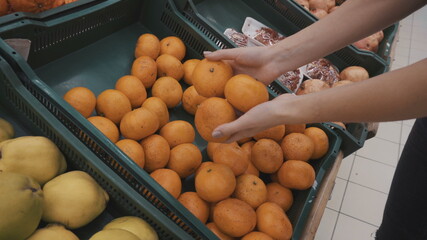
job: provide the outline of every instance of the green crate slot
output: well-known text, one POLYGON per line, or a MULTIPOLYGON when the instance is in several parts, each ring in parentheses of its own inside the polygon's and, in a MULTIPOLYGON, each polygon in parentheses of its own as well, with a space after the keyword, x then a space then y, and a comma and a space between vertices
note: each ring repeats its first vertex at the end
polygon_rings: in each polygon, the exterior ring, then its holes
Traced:
MULTIPOLYGON (((97 94, 108 88, 113 88, 115 81, 120 77, 129 73, 133 57, 134 46, 137 38, 141 33, 152 32, 160 38, 171 35, 179 36, 187 44, 187 58, 201 58, 203 50, 214 50, 218 48, 215 42, 193 25, 183 16, 177 13, 172 1, 109 0, 66 16, 46 21, 38 21, 30 19, 12 24, 0 29, 0 37, 5 38, 21 37, 40 42, 40 46, 44 46, 37 51, 31 50, 28 64, 24 60, 2 41, 0 41, 0 52, 11 65, 31 94, 67 129, 73 134, 68 134, 84 145, 97 161, 105 163, 105 167, 117 175, 120 180, 127 183, 127 187, 139 193, 139 197, 155 208, 158 214, 168 221, 172 220, 175 224, 167 224, 183 229, 188 235, 182 239, 194 238, 199 239, 216 239, 214 235, 177 201, 141 169, 128 158, 112 143, 62 99, 62 95, 71 88, 77 86, 86 86, 97 94), (100 21, 97 25, 96 18, 100 21)), ((294 194, 302 202, 291 211, 292 221, 295 225, 295 237, 304 227, 308 212, 312 206, 310 202, 316 195, 316 188, 294 194)), ((336 133, 322 125, 318 125, 327 132, 330 142, 330 148, 327 155, 314 163, 317 175, 316 180, 320 183, 325 172, 331 166, 339 151, 341 139, 336 133)), ((179 107, 170 111, 171 120, 182 119, 193 123, 193 118, 179 107)), ((195 144, 201 149, 206 161, 206 142, 197 134, 195 144)), ((272 98, 281 94, 282 89, 278 87, 269 90, 272 98)))
POLYGON ((94 234, 102 229, 104 225, 115 218, 129 215, 138 216, 146 220, 150 225, 154 227, 161 239, 182 239, 189 238, 189 235, 173 223, 165 216, 159 213, 158 210, 136 192, 121 179, 117 177, 111 169, 104 164, 75 137, 69 134, 68 129, 38 101, 22 84, 13 70, 4 59, 0 57, 0 116, 10 122, 14 127, 16 137, 33 135, 42 136, 46 136, 54 142, 65 156, 68 164, 68 170, 81 170, 90 174, 109 194, 110 200, 105 211, 88 225, 72 231, 81 239, 88 239, 94 234))

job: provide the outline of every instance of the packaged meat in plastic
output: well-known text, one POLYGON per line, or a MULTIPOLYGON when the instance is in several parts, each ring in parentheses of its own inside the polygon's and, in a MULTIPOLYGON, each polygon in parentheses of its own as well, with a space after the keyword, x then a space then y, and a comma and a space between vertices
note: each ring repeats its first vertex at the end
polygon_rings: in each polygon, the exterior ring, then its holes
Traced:
POLYGON ((306 72, 305 72, 307 76, 313 79, 319 79, 326 82, 327 83, 331 86, 336 82, 340 80, 339 73, 338 69, 328 60, 323 58, 321 58, 306 65, 306 72))
POLYGON ((280 82, 289 89, 294 92, 296 92, 300 85, 303 77, 301 72, 300 69, 295 69, 297 70, 290 71, 282 75, 278 78, 279 83, 280 82))
POLYGON ((238 32, 235 29, 229 28, 225 30, 224 35, 225 35, 239 47, 243 47, 258 46, 261 44, 257 43, 251 39, 247 36, 242 33, 238 32))
POLYGON ((243 34, 244 34, 250 38, 255 40, 265 46, 269 46, 273 45, 281 40, 285 39, 286 37, 269 27, 268 27, 260 22, 250 17, 246 17, 242 30, 243 34))

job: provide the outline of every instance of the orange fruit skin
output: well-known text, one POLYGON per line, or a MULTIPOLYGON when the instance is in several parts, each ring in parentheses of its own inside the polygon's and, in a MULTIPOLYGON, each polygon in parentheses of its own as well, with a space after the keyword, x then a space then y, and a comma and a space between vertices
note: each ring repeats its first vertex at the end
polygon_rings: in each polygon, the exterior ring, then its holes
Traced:
POLYGON ((310 188, 313 184, 315 180, 315 171, 313 167, 305 161, 295 160, 286 160, 283 164, 277 173, 278 180, 281 185, 285 187, 290 189, 303 190, 310 188))
POLYGON ((192 76, 195 66, 201 61, 198 59, 189 59, 183 63, 184 71, 184 77, 183 75, 184 82, 188 84, 188 85, 192 85, 192 76))
POLYGON ((157 76, 159 77, 163 77, 168 76, 173 78, 178 81, 179 81, 183 78, 184 74, 184 69, 183 65, 180 60, 173 56, 168 54, 162 54, 156 59, 157 71, 157 76))
POLYGON ((314 143, 314 150, 311 159, 319 159, 324 156, 325 156, 329 149, 329 140, 327 135, 322 129, 315 127, 310 127, 306 129, 305 130, 304 134, 312 139, 314 143))
POLYGON ((135 162, 139 167, 144 168, 145 162, 145 156, 144 151, 141 145, 137 142, 133 140, 129 139, 123 139, 116 142, 116 146, 120 149, 126 154, 127 154, 129 158, 135 162))
POLYGON ((169 112, 167 106, 164 102, 164 101, 157 97, 151 97, 147 99, 142 103, 141 107, 147 109, 156 114, 159 120, 159 126, 160 128, 164 126, 165 124, 169 122, 169 112))
POLYGON ((193 71, 192 80, 193 85, 196 89, 199 94, 205 97, 224 97, 224 92, 225 86, 227 82, 233 75, 233 71, 230 65, 223 61, 210 61, 206 59, 202 59, 196 66, 193 71))
POLYGON ((214 222, 221 231, 230 236, 235 237, 240 237, 250 232, 255 228, 256 224, 256 214, 254 209, 250 205, 243 201, 238 199, 230 198, 217 203, 214 209, 213 218, 214 222))
POLYGON ((132 108, 136 108, 141 106, 141 104, 145 101, 147 97, 147 93, 145 87, 137 77, 131 75, 127 75, 118 79, 115 85, 115 89, 120 91, 125 94, 128 98, 131 104, 132 108))
POLYGON ((305 127, 306 129, 306 124, 286 124, 285 127, 285 136, 291 133, 304 133, 305 127))
POLYGON ((230 104, 237 109, 242 112, 246 112, 255 106, 269 100, 269 95, 266 86, 262 83, 256 80, 250 76, 245 74, 238 74, 229 79, 226 84, 224 89, 224 93, 225 97, 230 104))
POLYGON ((206 149, 208 157, 212 162, 213 160, 213 155, 216 149, 220 144, 221 143, 213 142, 208 142, 206 149))
POLYGON ((117 127, 112 121, 107 118, 99 116, 93 116, 86 119, 90 122, 99 130, 111 141, 115 144, 119 139, 119 131, 117 127))
POLYGON ((159 121, 157 115, 148 110, 144 108, 139 108, 125 114, 120 123, 120 131, 123 137, 135 140, 137 141, 142 139, 155 133, 158 129, 159 125, 159 121))
POLYGON ((223 142, 228 139, 229 136, 225 136, 220 138, 216 138, 212 137, 212 133, 214 129, 220 125, 236 120, 236 115, 234 110, 232 106, 224 99, 214 97, 207 99, 200 104, 196 112, 195 117, 195 125, 197 130, 202 137, 204 139, 209 142, 223 142))
POLYGON ((251 153, 251 160, 254 165, 260 172, 269 173, 274 173, 279 169, 283 162, 283 153, 281 148, 279 144, 273 140, 269 139, 261 139, 255 143, 252 148, 251 153))
POLYGON ((276 182, 272 182, 272 183, 267 184, 267 201, 269 202, 273 202, 279 205, 285 212, 289 210, 293 203, 293 195, 291 190, 287 188, 283 187, 283 186, 276 182))
POLYGON ((256 134, 253 138, 256 140, 262 139, 264 138, 271 139, 277 142, 281 141, 283 138, 285 134, 285 125, 279 125, 265 130, 256 134))
POLYGON ((157 67, 156 63, 151 57, 147 56, 141 56, 134 60, 131 70, 131 75, 136 76, 142 82, 146 89, 147 88, 151 88, 157 78, 157 67))
POLYGON ((195 185, 196 191, 200 197, 206 201, 211 202, 217 202, 227 198, 233 193, 236 185, 236 179, 230 167, 224 164, 213 163, 203 168, 202 168, 195 178, 195 185))
POLYGON ((88 118, 93 112, 95 108, 96 104, 96 97, 94 93, 89 89, 84 87, 76 87, 67 91, 63 98, 67 102, 81 114, 84 116, 82 117, 88 118))
POLYGON ((291 133, 283 138, 282 143, 281 141, 281 146, 285 160, 299 160, 306 161, 310 160, 313 154, 314 150, 314 144, 313 140, 309 137, 301 133, 291 133))
POLYGON ((202 155, 199 149, 194 144, 190 143, 185 143, 176 146, 172 148, 170 154, 170 158, 167 165, 168 168, 173 170, 178 173, 181 178, 185 178, 189 176, 195 172, 202 163, 202 155))
POLYGON ((254 175, 248 174, 244 174, 237 177, 237 182, 235 190, 233 194, 234 197, 241 200, 245 202, 255 209, 260 205, 266 201, 267 201, 267 189, 265 183, 258 177, 254 175))
POLYGON ((270 202, 266 202, 259 206, 256 211, 257 225, 258 231, 265 233, 270 236, 274 239, 283 240, 288 240, 292 237, 293 227, 284 211, 280 207, 280 206, 275 203, 270 202))
POLYGON ((203 223, 205 224, 207 222, 209 214, 209 203, 205 201, 198 196, 196 192, 185 192, 179 196, 178 201, 182 204, 194 215, 203 223))
POLYGON ((165 139, 161 135, 154 134, 142 140, 140 143, 144 150, 145 156, 145 164, 144 169, 148 172, 152 172, 158 169, 163 168, 167 165, 170 157, 170 149, 169 145, 165 139))
POLYGON ((135 49, 135 54, 134 52, 135 58, 137 58, 143 56, 147 56, 153 59, 155 59, 159 56, 160 50, 160 41, 155 35, 147 33, 143 34, 138 38, 135 49))
POLYGON ((212 164, 214 162, 210 161, 204 161, 206 162, 202 162, 197 169, 195 173, 195 176, 197 176, 197 175, 203 168, 208 166, 212 164))
POLYGON ((100 94, 97 98, 96 111, 98 115, 103 116, 113 121, 115 124, 119 124, 124 115, 132 110, 131 104, 129 100, 125 94, 118 90, 112 89, 107 89, 100 94))
POLYGON ((182 102, 183 107, 186 112, 192 115, 195 115, 196 112, 198 107, 203 101, 207 99, 207 98, 202 96, 198 94, 194 87, 195 86, 190 86, 190 87, 186 89, 183 93, 182 102))
POLYGON ((185 121, 181 120, 176 120, 168 123, 161 128, 159 134, 165 138, 168 142, 171 148, 172 148, 178 145, 186 143, 192 143, 195 139, 195 131, 192 125, 189 123, 185 121))
POLYGON ((255 141, 251 141, 244 143, 241 147, 247 156, 248 163, 249 163, 247 168, 244 173, 245 174, 251 174, 256 176, 259 177, 259 171, 255 166, 252 161, 252 155, 251 157, 252 148, 255 143, 255 141))
POLYGON ((245 235, 241 240, 274 240, 270 236, 266 234, 261 232, 254 231, 245 235))
POLYGON ((167 106, 168 108, 172 108, 178 105, 181 101, 183 93, 182 87, 181 86, 174 78, 170 77, 162 77, 158 79, 157 80, 152 87, 152 95, 153 97, 157 97, 163 100, 167 106))
POLYGON ((209 229, 221 240, 234 240, 236 239, 232 237, 227 235, 219 230, 217 226, 216 226, 214 222, 211 222, 206 225, 208 229, 209 229))
POLYGON ((168 169, 162 168, 154 171, 149 175, 157 182, 174 197, 178 198, 181 193, 182 185, 181 179, 175 171, 168 169))
POLYGON ((228 165, 232 170, 235 176, 238 176, 244 173, 244 172, 247 168, 249 164, 249 162, 247 156, 240 147, 236 144, 230 143, 232 144, 220 144, 215 150, 213 154, 213 162, 218 163, 220 163, 228 165))
POLYGON ((165 54, 169 54, 175 57, 180 61, 182 61, 185 56, 186 52, 186 47, 184 43, 180 38, 173 36, 163 38, 160 42, 160 55, 165 54))

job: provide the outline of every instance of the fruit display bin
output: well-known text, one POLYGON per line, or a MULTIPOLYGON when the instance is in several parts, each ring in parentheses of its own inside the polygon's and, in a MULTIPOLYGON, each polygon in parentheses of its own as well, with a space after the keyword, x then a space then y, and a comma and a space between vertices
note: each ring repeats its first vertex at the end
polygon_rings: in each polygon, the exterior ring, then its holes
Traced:
MULTIPOLYGON (((246 17, 251 17, 259 21, 286 36, 289 36, 308 26, 312 21, 307 18, 307 14, 299 9, 294 2, 288 1, 284 1, 278 4, 277 0, 236 0, 232 1, 224 0, 174 0, 179 8, 181 13, 190 21, 204 31, 210 32, 212 34, 211 38, 215 40, 220 48, 227 48, 227 45, 234 45, 223 33, 228 28, 241 29, 246 17)), ((346 66, 361 66, 368 70, 370 76, 375 76, 388 71, 387 62, 379 56, 370 52, 359 50, 351 45, 341 49, 325 57, 330 60, 341 70, 346 66)))
MULTIPOLYGON (((58 18, 42 20, 24 19, 0 28, 0 35, 3 39, 14 38, 30 39, 32 43, 28 63, 0 39, 0 54, 5 57, 25 86, 42 105, 60 121, 62 125, 96 157, 95 161, 102 162, 143 198, 156 208, 162 217, 174 222, 173 226, 178 226, 189 235, 183 239, 216 239, 212 232, 207 228, 143 170, 127 157, 99 131, 74 109, 62 99, 63 94, 73 87, 82 86, 89 88, 97 95, 105 89, 112 88, 119 77, 129 74, 133 59, 133 53, 136 40, 141 34, 150 32, 161 38, 172 35, 180 37, 187 46, 187 58, 202 58, 203 50, 214 50, 219 48, 208 35, 201 31, 180 14, 172 1, 160 0, 145 1, 135 0, 109 0, 58 18)), ((317 175, 315 185, 308 190, 295 192, 295 203, 288 213, 295 230, 293 239, 297 239, 303 229, 314 198, 316 198, 317 187, 322 181, 325 173, 334 162, 341 145, 341 138, 324 124, 313 124, 324 130, 328 135, 330 147, 324 158, 312 162, 317 175)), ((170 110, 170 120, 185 120, 194 125, 193 117, 186 113, 180 106, 170 110)), ((195 143, 202 151, 204 160, 206 160, 206 142, 196 133, 195 143)), ((193 179, 190 177, 184 180, 183 190, 191 188, 193 179)), ((270 86, 269 91, 272 98, 282 91, 270 86)))
MULTIPOLYGON (((163 214, 153 205, 139 194, 122 179, 117 176, 111 168, 99 161, 97 156, 90 150, 59 121, 58 117, 49 112, 24 86, 21 81, 11 67, 4 58, 0 57, 0 117, 11 123, 15 131, 15 137, 26 136, 45 136, 54 142, 65 156, 67 163, 67 171, 76 170, 80 170, 85 172, 92 176, 103 189, 107 191, 110 199, 106 209, 95 219, 85 226, 78 229, 72 230, 81 240, 89 239, 92 235, 101 230, 109 222, 115 218, 125 216, 137 216, 142 218, 150 224, 156 231, 160 239, 187 239, 191 237, 188 234, 163 214)), ((41 223, 39 227, 43 227, 46 223, 41 223)))
MULTIPOLYGON (((384 29, 383 30, 384 34, 384 38, 379 45, 377 53, 359 49, 354 46, 350 46, 359 52, 363 52, 369 54, 377 55, 386 61, 387 65, 387 71, 390 63, 390 56, 392 44, 396 35, 399 24, 397 22, 384 29)), ((312 14, 308 11, 302 6, 293 0, 277 0, 276 3, 278 9, 285 9, 289 8, 293 9, 294 15, 299 17, 305 21, 300 21, 299 25, 302 29, 319 20, 312 14)), ((344 0, 336 0, 336 5, 341 5, 346 1, 344 0)))

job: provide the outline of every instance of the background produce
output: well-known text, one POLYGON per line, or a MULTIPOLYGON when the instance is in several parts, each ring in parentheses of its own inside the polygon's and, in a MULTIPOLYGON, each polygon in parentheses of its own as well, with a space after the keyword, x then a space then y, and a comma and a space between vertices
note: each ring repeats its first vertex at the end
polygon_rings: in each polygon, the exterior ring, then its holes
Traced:
POLYGON ((18 12, 24 12, 37 13, 41 12, 73 2, 78 1, 76 0, 1 0, 0 3, 0 16, 3 16, 11 13, 18 12))
MULTIPOLYGON (((301 5, 305 9, 319 19, 325 17, 329 14, 336 10, 345 1, 339 0, 341 1, 329 0, 293 0, 301 5)), ((356 47, 362 50, 366 50, 374 52, 378 52, 378 47, 385 36, 382 30, 378 32, 360 40, 352 44, 356 47)))

